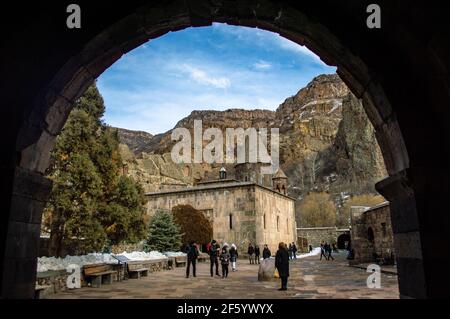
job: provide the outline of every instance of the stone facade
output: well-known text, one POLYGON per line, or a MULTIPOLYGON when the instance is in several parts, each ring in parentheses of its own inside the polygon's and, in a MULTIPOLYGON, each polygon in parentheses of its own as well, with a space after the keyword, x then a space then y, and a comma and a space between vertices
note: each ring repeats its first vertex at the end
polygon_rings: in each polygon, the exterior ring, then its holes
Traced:
MULTIPOLYGON (((311 227, 309 228, 297 228, 298 241, 298 246, 304 250, 307 250, 309 245, 311 245, 314 247, 319 247, 322 242, 337 243, 338 245, 342 242, 344 244, 350 240, 350 229, 339 229, 336 227, 311 227)), ((345 248, 345 246, 340 246, 341 249, 345 248)))
POLYGON ((214 181, 215 182, 201 184, 197 186, 180 190, 157 192, 147 194, 147 216, 150 217, 159 209, 171 211, 177 205, 190 205, 196 209, 202 211, 211 222, 213 227, 213 237, 220 243, 235 243, 240 251, 245 253, 249 242, 261 245, 267 244, 272 251, 276 251, 279 242, 294 242, 297 237, 294 206, 294 199, 253 182, 243 182, 230 180, 214 181))
POLYGON ((351 221, 352 227, 351 231, 352 243, 352 248, 354 249, 355 259, 350 262, 354 263, 364 263, 377 261, 377 258, 383 258, 387 260, 392 259, 395 253, 394 246, 393 233, 391 223, 389 203, 385 203, 372 207, 352 206, 351 221))

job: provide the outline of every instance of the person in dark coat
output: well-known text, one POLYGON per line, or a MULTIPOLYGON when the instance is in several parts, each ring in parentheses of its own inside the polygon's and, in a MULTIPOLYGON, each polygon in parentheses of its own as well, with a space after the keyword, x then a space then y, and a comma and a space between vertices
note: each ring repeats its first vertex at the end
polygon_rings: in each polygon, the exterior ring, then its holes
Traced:
POLYGON ((248 252, 250 264, 253 264, 254 262, 254 253, 255 251, 253 246, 250 242, 248 249, 248 252))
POLYGON ((219 267, 218 263, 219 251, 218 245, 216 241, 214 240, 212 240, 210 249, 209 253, 210 257, 210 273, 212 278, 213 276, 213 269, 215 264, 216 270, 215 272, 217 276, 220 276, 218 267, 219 267))
POLYGON ((262 257, 263 255, 263 259, 267 259, 271 257, 271 252, 268 247, 266 243, 264 246, 262 257))
POLYGON ((327 261, 328 259, 325 249, 325 244, 322 242, 320 245, 321 252, 320 259, 321 261, 322 259, 323 256, 327 261))
POLYGON ((331 244, 327 243, 325 245, 325 250, 327 254, 327 255, 328 258, 326 259, 330 260, 330 259, 334 260, 334 259, 331 254, 332 254, 332 249, 331 244))
POLYGON ((235 244, 232 244, 230 250, 229 249, 230 256, 230 260, 232 264, 232 272, 237 271, 236 266, 236 264, 238 256, 238 252, 235 244))
POLYGON ((196 277, 196 262, 199 255, 199 252, 197 247, 194 241, 191 241, 189 245, 186 248, 187 258, 186 277, 187 278, 189 278, 190 272, 190 265, 192 264, 193 273, 193 277, 196 277))
POLYGON ((310 253, 314 250, 313 249, 312 245, 309 245, 309 251, 310 253))
POLYGON ((258 245, 256 245, 255 248, 255 264, 260 264, 260 249, 258 245))
POLYGON ((281 286, 280 291, 287 290, 287 283, 289 275, 289 254, 285 244, 281 241, 279 244, 278 250, 276 254, 275 261, 275 266, 278 271, 281 281, 281 286))
POLYGON ((295 242, 292 243, 292 248, 293 258, 296 259, 297 259, 296 253, 298 250, 295 244, 295 242))
POLYGON ((222 268, 222 278, 227 278, 228 274, 228 268, 230 260, 230 255, 226 247, 223 247, 220 255, 220 259, 222 268))

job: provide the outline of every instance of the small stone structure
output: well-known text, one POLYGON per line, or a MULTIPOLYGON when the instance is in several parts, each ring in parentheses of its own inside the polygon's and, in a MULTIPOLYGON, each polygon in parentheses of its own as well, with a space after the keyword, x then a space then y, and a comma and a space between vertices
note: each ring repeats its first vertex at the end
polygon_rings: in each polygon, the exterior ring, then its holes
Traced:
POLYGON ((311 227, 307 228, 297 228, 298 241, 297 239, 298 247, 303 251, 307 251, 310 244, 313 247, 319 247, 322 242, 341 244, 338 248, 343 249, 345 248, 345 243, 350 241, 350 229, 340 229, 336 227, 311 227))
POLYGON ((275 270, 275 259, 273 258, 262 259, 259 266, 258 277, 258 281, 268 281, 275 280, 274 274, 275 270))
POLYGON ((353 206, 351 210, 351 221, 352 227, 351 231, 352 243, 352 247, 354 251, 354 260, 349 261, 352 264, 374 262, 380 261, 382 259, 386 262, 394 262, 394 245, 390 214, 390 207, 388 201, 379 205, 373 207, 353 206))

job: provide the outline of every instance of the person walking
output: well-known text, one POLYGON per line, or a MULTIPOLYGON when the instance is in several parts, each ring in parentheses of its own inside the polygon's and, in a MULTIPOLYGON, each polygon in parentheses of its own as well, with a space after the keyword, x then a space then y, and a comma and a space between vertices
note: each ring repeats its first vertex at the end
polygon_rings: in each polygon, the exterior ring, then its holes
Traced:
POLYGON ((325 249, 327 253, 327 258, 328 256, 327 260, 331 260, 330 259, 334 260, 334 258, 332 256, 332 249, 331 244, 327 243, 326 244, 326 249, 325 249))
POLYGON ((312 253, 313 249, 312 245, 309 245, 309 252, 312 253))
POLYGON ((229 252, 230 254, 230 258, 232 265, 232 272, 237 271, 236 266, 238 255, 238 253, 237 248, 235 244, 233 244, 232 243, 231 248, 229 252))
POLYGON ((293 242, 292 245, 293 258, 296 259, 297 259, 296 253, 298 250, 295 244, 295 242, 293 242))
POLYGON ((218 262, 219 248, 217 242, 214 240, 212 240, 209 253, 210 255, 210 274, 212 278, 213 276, 213 269, 215 265, 216 270, 215 272, 217 276, 220 276, 218 266, 218 262))
POLYGON ((260 264, 260 249, 258 245, 256 245, 255 248, 255 264, 260 264))
POLYGON ((281 281, 281 288, 277 290, 283 291, 287 289, 287 283, 289 275, 289 254, 286 248, 286 244, 282 242, 280 242, 278 248, 275 259, 275 266, 278 271, 281 281))
POLYGON ((222 248, 222 252, 220 256, 220 258, 222 269, 222 278, 227 278, 228 274, 228 270, 230 259, 230 254, 228 251, 226 246, 222 248))
POLYGON ((269 249, 267 244, 264 245, 263 254, 262 252, 263 259, 267 259, 271 257, 271 251, 269 249))
POLYGON ((254 262, 254 253, 255 251, 253 246, 250 242, 248 249, 248 252, 250 264, 253 264, 254 262))
POLYGON ((325 251, 325 244, 322 242, 320 245, 321 252, 320 259, 321 261, 322 259, 323 256, 327 261, 328 259, 328 258, 325 251))
POLYGON ((196 262, 199 255, 199 251, 194 241, 191 241, 186 250, 187 256, 186 279, 187 278, 189 278, 190 272, 190 266, 192 263, 192 269, 193 277, 196 277, 196 262))

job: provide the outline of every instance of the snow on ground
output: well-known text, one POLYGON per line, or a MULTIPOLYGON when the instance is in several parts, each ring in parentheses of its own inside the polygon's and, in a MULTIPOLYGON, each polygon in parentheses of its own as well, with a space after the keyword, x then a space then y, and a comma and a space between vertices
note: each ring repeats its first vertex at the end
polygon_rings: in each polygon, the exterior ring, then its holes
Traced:
MULTIPOLYGON (((38 258, 37 271, 39 272, 43 272, 51 270, 65 270, 69 264, 75 264, 81 267, 85 265, 106 263, 107 264, 117 264, 118 260, 114 258, 114 254, 91 253, 91 254, 79 256, 66 256, 65 258, 43 257, 38 258)), ((161 253, 157 251, 143 252, 134 251, 129 253, 125 252, 118 254, 126 257, 132 261, 143 261, 161 259, 165 259, 169 257, 185 256, 186 254, 179 252, 171 252, 161 253)))
POLYGON ((298 253, 297 258, 303 258, 319 255, 321 251, 321 248, 319 247, 315 247, 317 248, 313 248, 312 252, 303 254, 299 254, 298 253))

